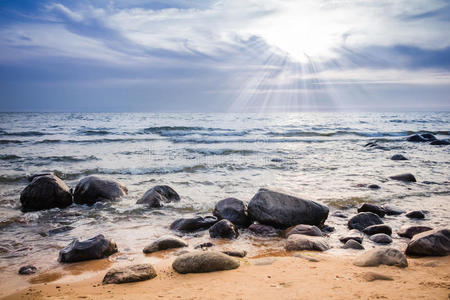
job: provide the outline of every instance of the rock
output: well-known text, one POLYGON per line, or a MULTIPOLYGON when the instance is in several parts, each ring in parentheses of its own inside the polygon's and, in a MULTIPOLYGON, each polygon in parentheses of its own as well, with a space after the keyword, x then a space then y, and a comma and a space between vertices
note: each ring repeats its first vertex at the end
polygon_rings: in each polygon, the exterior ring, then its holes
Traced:
POLYGON ((185 241, 180 238, 173 236, 162 236, 149 245, 144 248, 143 252, 147 254, 163 250, 171 249, 176 248, 187 247, 188 245, 185 241))
POLYGON ((405 252, 407 255, 418 256, 445 256, 450 254, 450 229, 437 229, 433 230, 427 231, 414 235, 408 244, 405 252))
POLYGON ((215 246, 213 243, 209 242, 205 242, 195 246, 194 249, 200 249, 207 248, 215 246))
POLYGON ((405 213, 405 211, 395 206, 391 205, 384 205, 383 207, 384 211, 385 209, 386 215, 400 215, 404 213, 405 213))
POLYGON ((89 260, 94 259, 99 259, 110 256, 118 251, 116 243, 100 234, 90 239, 80 242, 78 239, 74 239, 69 245, 62 249, 59 253, 59 261, 67 263, 74 262, 89 260))
POLYGON ((335 231, 335 228, 331 226, 325 225, 321 228, 322 233, 327 234, 331 233, 335 231))
POLYGON ((290 235, 295 234, 300 234, 312 236, 322 236, 323 234, 321 230, 316 226, 312 225, 307 225, 301 224, 293 227, 289 228, 285 231, 285 236, 287 239, 290 235))
POLYGON ((393 248, 376 248, 363 253, 354 261, 354 265, 362 267, 373 267, 381 265, 396 266, 403 268, 408 266, 407 260, 404 254, 398 250, 393 248))
POLYGON ((155 208, 164 206, 162 203, 176 202, 180 201, 180 197, 177 192, 170 187, 166 185, 158 185, 148 190, 135 204, 145 204, 149 207, 153 207, 155 208))
POLYGON ((383 244, 388 244, 392 243, 392 238, 386 234, 382 233, 378 233, 369 237, 370 240, 376 243, 383 244))
POLYGON ((385 280, 392 281, 393 279, 392 277, 377 273, 373 272, 367 272, 362 275, 362 276, 366 281, 370 282, 378 280, 385 280))
POLYGON ((75 228, 71 226, 63 226, 61 227, 55 228, 48 231, 47 234, 48 236, 52 236, 61 233, 73 230, 75 228))
POLYGON ((256 235, 262 236, 273 237, 279 236, 281 233, 281 231, 273 227, 268 225, 257 224, 253 224, 248 227, 248 230, 252 233, 256 235))
POLYGON ((405 216, 409 218, 418 219, 423 219, 425 218, 425 214, 421 211, 410 211, 412 212, 408 212, 405 216))
POLYGON ((64 208, 72 204, 72 196, 69 187, 59 178, 51 174, 49 175, 35 176, 27 187, 20 193, 21 210, 25 212, 56 208, 64 208))
POLYGON ((411 238, 415 235, 423 232, 433 230, 433 228, 426 226, 405 226, 404 228, 403 226, 397 234, 401 237, 411 238))
POLYGON ((450 142, 446 140, 434 140, 436 141, 433 141, 429 144, 432 145, 450 145, 450 142))
POLYGON ((75 188, 74 195, 74 202, 78 204, 83 204, 92 205, 97 202, 114 201, 119 199, 127 194, 128 190, 123 184, 115 180, 111 179, 102 178, 95 176, 89 176, 84 178, 79 181, 75 188))
POLYGON ((230 221, 226 219, 222 219, 222 220, 218 222, 211 227, 209 229, 209 233, 211 238, 219 238, 234 239, 238 237, 239 235, 237 227, 231 222, 230 221))
POLYGON ((350 249, 363 250, 365 249, 363 245, 355 240, 353 239, 349 239, 344 245, 342 248, 345 249, 350 249))
POLYGON ((406 157, 401 154, 396 154, 392 156, 391 159, 392 160, 396 161, 405 160, 409 160, 406 157))
POLYGON ((206 217, 184 218, 179 219, 175 221, 170 225, 170 229, 179 231, 184 232, 192 232, 200 230, 204 230, 209 228, 213 225, 218 222, 217 218, 212 216, 208 216, 206 217))
POLYGON ((325 238, 316 236, 309 236, 298 234, 293 234, 288 237, 285 245, 285 249, 289 251, 304 250, 310 250, 325 251, 329 249, 330 247, 328 243, 325 238))
POLYGON ((42 176, 54 176, 54 174, 50 173, 42 173, 38 174, 35 174, 27 176, 27 178, 28 182, 32 182, 34 179, 34 178, 42 176))
POLYGON ((371 212, 361 212, 351 218, 348 222, 348 227, 351 229, 356 229, 361 231, 365 229, 367 227, 372 225, 383 224, 383 222, 379 216, 371 212))
POLYGON ((371 212, 376 214, 381 217, 384 217, 385 213, 384 209, 382 207, 372 204, 368 203, 364 203, 356 210, 359 212, 371 212))
POLYGON ((247 253, 245 250, 226 250, 221 252, 223 253, 230 256, 243 258, 244 257, 248 254, 247 253))
POLYGON ((432 134, 430 133, 424 133, 420 135, 422 136, 422 137, 428 141, 434 141, 438 139, 432 134))
POLYGON ((344 213, 341 211, 338 210, 336 211, 332 214, 332 216, 340 218, 348 218, 348 215, 344 213))
POLYGON ((247 205, 242 201, 235 198, 227 198, 217 202, 215 206, 213 211, 213 215, 217 217, 219 220, 224 219, 228 220, 237 226, 247 227, 251 224, 251 220, 248 216, 247 209, 247 205))
POLYGON ((407 139, 407 141, 414 142, 427 142, 428 140, 423 137, 422 136, 418 134, 416 134, 409 136, 407 139))
POLYGON ((288 227, 300 224, 317 225, 315 226, 321 227, 327 218, 329 211, 328 207, 313 201, 301 199, 296 197, 265 189, 260 189, 251 200, 248 206, 248 213, 250 217, 260 223, 284 229, 288 227))
POLYGON ((374 189, 380 189, 380 186, 376 184, 371 184, 367 186, 369 187, 367 188, 374 189))
POLYGON ((416 182, 416 178, 410 173, 403 173, 405 174, 401 174, 388 177, 391 178, 391 179, 406 182, 416 182))
POLYGON ((354 229, 351 229, 345 236, 341 236, 339 239, 341 242, 345 244, 347 241, 352 239, 358 242, 358 243, 362 243, 363 238, 363 234, 358 230, 354 229))
POLYGON ((229 270, 238 268, 240 264, 239 261, 229 256, 220 252, 210 251, 194 251, 180 256, 175 259, 172 265, 173 269, 177 272, 182 274, 191 273, 201 273, 217 271, 225 270, 229 270))
POLYGON ((390 236, 392 234, 392 230, 390 226, 383 224, 379 224, 375 225, 372 225, 367 227, 362 231, 366 234, 370 236, 375 234, 382 233, 383 233, 390 236))
POLYGON ((37 268, 35 266, 31 265, 28 265, 20 267, 18 274, 23 275, 29 275, 33 274, 37 272, 37 268))
POLYGON ((139 264, 135 265, 115 268, 109 270, 103 279, 103 284, 117 284, 135 282, 143 281, 151 279, 157 276, 156 272, 151 264, 139 264))

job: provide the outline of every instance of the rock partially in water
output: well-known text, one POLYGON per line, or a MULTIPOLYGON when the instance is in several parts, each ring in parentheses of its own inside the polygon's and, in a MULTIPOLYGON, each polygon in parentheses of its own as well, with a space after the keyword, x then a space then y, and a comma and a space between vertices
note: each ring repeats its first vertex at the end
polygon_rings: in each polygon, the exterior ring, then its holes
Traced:
POLYGON ((74 239, 69 245, 62 249, 59 253, 59 261, 61 262, 68 263, 88 260, 105 258, 117 252, 118 251, 116 243, 100 234, 90 239, 83 241, 79 241, 78 239, 74 239))
POLYGON ((168 236, 163 236, 159 238, 143 249, 143 252, 147 254, 163 250, 171 249, 176 248, 187 247, 188 245, 184 240, 180 238, 175 236, 171 236, 167 235, 168 236))
POLYGON ((372 225, 383 224, 383 222, 379 216, 371 212, 361 212, 351 218, 348 222, 348 227, 351 229, 356 229, 362 231, 367 227, 372 225))
POLYGON ((425 218, 425 214, 421 211, 413 211, 406 213, 406 215, 405 216, 409 218, 418 219, 423 219, 425 218))
POLYGON ((392 234, 392 230, 390 226, 383 224, 379 224, 375 225, 372 225, 367 227, 362 231, 366 234, 370 236, 375 234, 382 233, 383 233, 390 236, 392 234))
POLYGON ((206 243, 202 243, 195 246, 194 249, 202 249, 211 247, 216 246, 213 243, 209 242, 204 242, 206 243))
POLYGON ((239 267, 240 264, 238 260, 231 257, 230 256, 220 252, 210 251, 194 251, 180 256, 175 259, 172 265, 173 269, 177 272, 182 274, 191 273, 201 273, 235 269, 239 267))
POLYGON ((407 248, 405 252, 407 255, 418 256, 445 256, 450 254, 450 229, 437 229, 435 230, 427 231, 414 235, 408 244, 407 248))
POLYGON ((309 236, 298 234, 293 234, 286 240, 285 249, 289 251, 308 250, 325 251, 329 249, 330 247, 328 243, 325 238, 316 236, 309 236))
POLYGON ((362 267, 375 267, 381 265, 395 266, 403 268, 408 266, 408 263, 406 257, 403 253, 396 249, 392 248, 376 248, 365 252, 355 259, 354 265, 362 267))
POLYGON ((416 182, 416 178, 410 173, 405 173, 403 174, 402 174, 391 176, 388 178, 395 180, 405 182, 416 182))
POLYGON ((285 236, 287 239, 290 235, 295 234, 300 234, 312 236, 322 236, 323 234, 321 230, 316 226, 312 225, 308 225, 300 224, 286 230, 285 232, 285 236))
POLYGON ((261 236, 273 237, 280 236, 281 232, 281 231, 273 227, 268 225, 257 224, 253 224, 248 227, 248 230, 253 234, 261 236))
POLYGON ((420 135, 422 136, 422 137, 428 141, 434 141, 438 139, 432 134, 430 133, 424 133, 420 135))
POLYGON ((365 249, 363 245, 355 240, 353 239, 349 239, 344 245, 342 248, 345 249, 350 249, 363 250, 365 249))
POLYGON ((165 185, 158 185, 148 190, 136 203, 139 204, 145 204, 149 207, 153 207, 155 208, 162 207, 164 203, 176 202, 180 201, 180 197, 176 191, 169 186, 165 185))
POLYGON ((274 227, 283 229, 300 224, 316 225, 321 228, 328 216, 329 211, 328 207, 313 201, 303 199, 277 192, 266 189, 260 189, 251 200, 248 206, 248 212, 250 217, 262 224, 274 226, 274 227))
POLYGON ((397 207, 392 205, 384 205, 383 207, 384 211, 385 209, 386 215, 400 215, 406 212, 400 208, 397 207))
POLYGON ((433 230, 433 228, 426 226, 404 226, 398 231, 398 235, 401 237, 411 238, 415 235, 423 232, 433 230))
POLYGON ((30 184, 22 191, 20 196, 21 208, 23 212, 35 211, 54 208, 64 208, 72 204, 72 195, 69 188, 61 179, 54 175, 49 174, 49 175, 34 176, 30 184))
POLYGON ((23 275, 28 275, 35 274, 37 272, 37 268, 35 266, 31 265, 25 265, 27 266, 23 266, 19 268, 18 274, 23 275))
POLYGON ((331 233, 335 231, 335 227, 329 226, 330 225, 325 225, 319 230, 321 230, 323 234, 327 234, 331 233))
POLYGON ((398 161, 405 160, 409 160, 406 157, 401 154, 396 154, 392 156, 391 159, 391 160, 398 161))
POLYGON ((116 284, 136 282, 148 280, 153 278, 157 276, 157 274, 155 270, 151 264, 139 264, 135 265, 127 266, 123 267, 119 267, 111 269, 107 272, 103 279, 103 284, 116 284))
POLYGON ((201 217, 199 216, 200 217, 190 218, 182 218, 175 221, 170 225, 170 229, 179 231, 184 232, 193 232, 195 231, 208 229, 213 225, 219 221, 216 217, 212 216, 201 217))
POLYGON ((362 243, 363 239, 363 235, 360 231, 356 229, 351 229, 346 235, 339 238, 340 241, 345 244, 346 242, 350 240, 354 240, 358 242, 358 243, 362 243))
POLYGON ((211 238, 217 238, 234 239, 238 237, 239 235, 237 227, 231 222, 230 221, 226 219, 222 219, 222 220, 216 223, 212 226, 209 229, 209 233, 211 238))
POLYGON ((380 189, 381 187, 379 185, 375 184, 372 184, 368 185, 368 188, 371 189, 380 189))
POLYGON ((339 210, 335 211, 332 215, 332 216, 340 218, 348 218, 348 215, 339 210))
POLYGON ((228 220, 237 226, 244 227, 248 227, 251 223, 250 219, 247 212, 247 205, 242 201, 238 199, 234 198, 227 198, 217 202, 215 206, 213 211, 213 215, 219 219, 226 219, 228 220))
POLYGON ((386 234, 382 233, 378 233, 369 237, 370 240, 376 243, 383 244, 388 244, 392 243, 392 238, 386 234))
POLYGON ((221 252, 223 253, 230 256, 243 258, 244 257, 247 255, 247 251, 243 250, 226 250, 221 252))
POLYGON ((433 141, 429 144, 432 145, 450 145, 450 141, 446 140, 436 140, 434 141, 433 141))
POLYGON ((372 204, 368 203, 364 203, 356 210, 359 212, 371 212, 376 214, 381 217, 383 217, 385 216, 385 212, 383 208, 379 206, 372 204))
POLYGON ((128 190, 123 184, 115 180, 111 179, 94 176, 89 176, 80 180, 76 186, 74 192, 74 202, 78 204, 83 204, 92 205, 97 202, 114 201, 119 199, 127 194, 128 190))
POLYGON ((416 134, 409 136, 407 139, 407 141, 414 142, 427 142, 428 140, 421 135, 417 134, 416 134))
POLYGON ((52 229, 47 232, 47 235, 50 236, 52 236, 61 233, 73 230, 75 228, 71 226, 66 225, 68 226, 64 226, 52 229))

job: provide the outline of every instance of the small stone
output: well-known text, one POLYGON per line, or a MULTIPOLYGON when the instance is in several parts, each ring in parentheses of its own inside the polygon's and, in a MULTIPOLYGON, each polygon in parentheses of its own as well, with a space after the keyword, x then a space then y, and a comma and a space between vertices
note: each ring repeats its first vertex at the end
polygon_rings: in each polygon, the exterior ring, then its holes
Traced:
POLYGON ((391 176, 389 178, 394 180, 406 182, 416 182, 416 178, 410 173, 405 173, 403 174, 402 174, 391 176))
POLYGON ((355 240, 353 239, 351 239, 347 241, 342 248, 344 249, 348 249, 363 250, 365 249, 363 245, 355 240))
POLYGON ((106 274, 103 280, 103 284, 117 284, 135 282, 148 280, 153 278, 157 276, 156 272, 151 264, 140 264, 136 265, 110 269, 106 274))
POLYGON ((23 266, 19 268, 18 274, 23 275, 28 275, 33 274, 37 272, 37 268, 35 266, 31 265, 25 265, 27 266, 23 266))
POLYGON ((213 243, 209 242, 204 242, 206 243, 202 243, 195 246, 194 249, 208 248, 211 247, 216 246, 213 243))
POLYGON ((222 219, 211 227, 210 226, 209 233, 211 238, 217 238, 234 239, 238 237, 239 233, 237 228, 233 223, 226 219, 222 219))
POLYGON ((392 248, 376 248, 363 253, 354 261, 354 265, 362 267, 373 267, 381 265, 396 266, 403 268, 408 266, 408 263, 406 257, 403 253, 396 249, 392 248))
POLYGON ((383 208, 379 206, 372 204, 368 203, 364 203, 363 205, 356 210, 359 212, 371 212, 376 214, 381 217, 383 217, 385 216, 385 212, 383 208))
POLYGON ((370 236, 375 234, 382 233, 386 234, 390 236, 392 234, 392 230, 390 226, 383 224, 375 224, 377 225, 373 225, 366 227, 363 231, 364 233, 370 236))
POLYGON ((287 229, 285 235, 286 238, 293 234, 300 234, 312 236, 323 236, 322 232, 318 227, 314 225, 309 225, 301 224, 287 229))
POLYGON ((425 214, 421 211, 410 211, 412 212, 408 212, 405 216, 409 218, 418 219, 423 219, 425 218, 425 214))
POLYGON ((294 234, 289 236, 289 237, 286 241, 285 249, 289 251, 308 250, 325 251, 329 249, 330 247, 328 243, 325 238, 316 236, 309 236, 297 234, 294 234))
POLYGON ((391 159, 391 160, 398 161, 405 160, 409 160, 406 157, 401 154, 396 154, 392 156, 391 159))
POLYGON ((172 265, 173 269, 179 273, 183 274, 190 273, 201 273, 217 271, 224 270, 229 270, 238 268, 240 264, 239 261, 225 254, 219 252, 211 251, 194 251, 180 256, 175 259, 172 265))
POLYGON ((247 255, 247 251, 243 250, 226 250, 221 252, 223 253, 230 256, 243 258, 244 257, 247 255))
POLYGON ((336 211, 332 214, 332 216, 340 218, 348 218, 348 215, 344 213, 341 211, 338 210, 336 211))
POLYGON ((368 185, 368 188, 371 189, 380 189, 381 187, 379 185, 375 184, 372 184, 368 185))
POLYGON ((351 218, 348 222, 348 227, 351 229, 356 229, 361 231, 365 229, 367 227, 373 225, 379 224, 383 224, 383 222, 379 216, 378 215, 371 212, 361 212, 351 218))
POLYGON ((433 230, 433 228, 426 226, 404 226, 406 227, 402 227, 398 233, 399 236, 402 237, 411 238, 415 235, 426 231, 433 230))
POLYGON ((361 232, 355 229, 351 229, 345 236, 339 238, 340 241, 345 244, 348 240, 354 240, 358 242, 358 243, 362 243, 363 238, 363 234, 361 234, 361 232))
POLYGON ((405 211, 395 206, 391 205, 387 205, 383 206, 383 208, 385 211, 387 216, 388 215, 400 215, 404 213, 405 213, 405 211))
POLYGON ((180 238, 173 236, 162 236, 149 245, 144 248, 143 252, 147 254, 163 250, 171 249, 176 248, 187 247, 188 245, 185 241, 180 238))
POLYGON ((378 233, 369 237, 370 240, 376 243, 383 244, 388 244, 392 243, 392 238, 387 235, 383 233, 378 233))

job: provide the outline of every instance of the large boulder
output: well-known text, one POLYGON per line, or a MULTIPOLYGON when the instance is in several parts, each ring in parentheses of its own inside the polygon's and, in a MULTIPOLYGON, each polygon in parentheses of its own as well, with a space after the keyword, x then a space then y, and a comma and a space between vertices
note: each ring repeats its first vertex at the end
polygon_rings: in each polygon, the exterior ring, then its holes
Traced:
POLYGON ((316 236, 310 236, 298 234, 293 234, 286 240, 285 249, 289 251, 305 250, 309 250, 324 251, 328 250, 330 247, 328 243, 325 238, 316 236))
POLYGON ((46 174, 48 175, 34 176, 30 184, 21 192, 20 201, 22 206, 21 209, 24 212, 55 208, 55 207, 64 208, 72 204, 72 195, 69 188, 61 179, 56 176, 51 174, 46 174))
POLYGON ((362 243, 363 239, 363 235, 360 231, 356 229, 351 229, 346 235, 339 238, 340 241, 345 244, 346 242, 350 240, 354 240, 358 242, 358 243, 362 243))
POLYGON ((321 230, 316 226, 312 225, 308 225, 300 224, 286 230, 285 232, 285 236, 287 239, 290 235, 295 234, 300 234, 312 236, 323 236, 323 234, 321 230))
POLYGON ((136 203, 139 204, 145 204, 149 207, 162 207, 164 203, 176 202, 180 201, 180 197, 176 191, 169 186, 165 185, 158 185, 148 190, 136 203))
POLYGON ((178 256, 175 260, 172 265, 173 269, 177 272, 182 274, 191 273, 201 273, 225 270, 229 270, 238 268, 240 264, 238 260, 230 256, 220 252, 210 251, 195 251, 178 256))
POLYGON ((157 276, 156 272, 151 264, 138 264, 134 265, 110 269, 106 274, 103 279, 103 284, 117 284, 135 282, 148 280, 153 278, 157 276))
POLYGON ((268 225, 257 224, 253 224, 249 226, 248 229, 252 234, 260 236, 273 237, 280 236, 281 232, 280 230, 268 225))
POLYGON ((406 257, 403 253, 396 249, 392 248, 376 248, 363 253, 358 257, 357 257, 354 263, 354 265, 362 267, 375 267, 380 265, 397 266, 403 268, 408 266, 408 263, 406 257))
POLYGON ((328 207, 313 201, 301 199, 296 197, 273 191, 265 189, 260 189, 251 200, 248 206, 248 212, 250 217, 260 223, 273 226, 279 228, 285 228, 301 224, 315 225, 321 228, 328 216, 329 211, 328 207))
POLYGON ((212 226, 209 229, 209 233, 211 238, 217 238, 234 239, 238 237, 239 235, 237 227, 231 222, 230 221, 226 219, 222 219, 222 220, 216 223, 212 226))
POLYGON ((416 182, 416 178, 410 173, 405 173, 403 174, 402 174, 391 176, 388 178, 395 180, 405 182, 416 182))
POLYGON ((217 217, 219 220, 226 219, 230 221, 237 226, 244 227, 248 227, 251 223, 250 219, 247 212, 247 205, 242 201, 235 198, 227 198, 217 202, 215 206, 213 211, 213 215, 217 217))
POLYGON ((427 231, 433 230, 433 228, 426 226, 403 226, 397 233, 400 237, 404 237, 409 238, 411 239, 414 235, 427 231))
POLYGON ((126 187, 121 183, 117 181, 112 179, 102 178, 95 176, 89 176, 80 180, 76 186, 74 192, 74 202, 78 204, 83 204, 92 205, 97 202, 112 201, 117 200, 122 197, 126 195, 128 191, 126 187))
POLYGON ((392 234, 392 230, 390 226, 383 224, 379 224, 375 225, 372 225, 367 227, 362 231, 366 234, 370 236, 375 234, 382 233, 383 233, 390 236, 392 234))
POLYGON ((151 253, 163 250, 171 249, 176 248, 187 247, 188 245, 183 239, 173 236, 162 236, 143 249, 144 254, 145 253, 151 253))
POLYGON ((367 227, 373 225, 379 224, 383 224, 383 222, 379 216, 371 212, 361 212, 363 213, 359 213, 351 218, 348 222, 348 227, 351 229, 356 229, 362 231, 367 227))
POLYGON ((359 212, 371 212, 376 214, 381 217, 384 217, 385 215, 385 211, 382 207, 372 204, 368 203, 364 203, 356 210, 359 212))
POLYGON ((191 232, 208 229, 209 228, 213 225, 218 222, 218 218, 211 216, 202 217, 198 216, 200 217, 190 218, 182 218, 175 221, 170 225, 170 229, 182 232, 191 232))
POLYGON ((117 252, 118 251, 116 243, 100 234, 90 239, 83 241, 79 241, 78 239, 74 239, 69 245, 59 251, 59 261, 61 262, 68 263, 88 260, 105 258, 117 252))
POLYGON ((437 229, 435 230, 427 231, 414 235, 408 244, 405 252, 407 255, 418 256, 445 256, 450 254, 450 229, 437 229))

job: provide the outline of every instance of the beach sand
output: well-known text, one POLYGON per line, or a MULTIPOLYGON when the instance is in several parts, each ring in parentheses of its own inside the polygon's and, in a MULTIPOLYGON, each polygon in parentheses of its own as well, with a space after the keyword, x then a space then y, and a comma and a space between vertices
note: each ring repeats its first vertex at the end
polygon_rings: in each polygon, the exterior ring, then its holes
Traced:
POLYGON ((391 266, 369 267, 365 268, 354 266, 352 256, 341 257, 315 252, 302 252, 301 257, 295 257, 290 253, 240 259, 241 263, 240 268, 233 270, 199 274, 178 274, 171 267, 172 257, 154 264, 158 276, 151 280, 135 283, 102 285, 102 279, 109 265, 107 259, 71 265, 71 271, 77 276, 66 276, 55 280, 60 275, 50 271, 33 276, 22 278, 33 283, 30 287, 14 292, 3 299, 450 299, 450 257, 408 258, 409 266, 403 269, 391 266), (392 277, 390 281, 383 280, 367 281, 370 271, 392 277), (317 263, 305 258, 317 258, 317 263))

